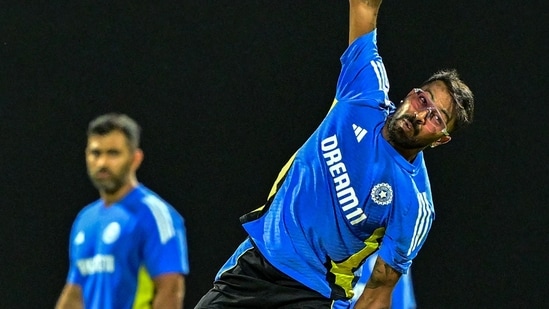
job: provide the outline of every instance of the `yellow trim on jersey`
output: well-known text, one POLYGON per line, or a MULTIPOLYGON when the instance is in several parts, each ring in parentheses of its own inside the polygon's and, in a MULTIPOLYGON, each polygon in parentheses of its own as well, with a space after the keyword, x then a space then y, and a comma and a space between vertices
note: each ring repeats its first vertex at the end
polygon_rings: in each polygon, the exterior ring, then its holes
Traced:
POLYGON ((137 281, 136 292, 134 303, 132 309, 148 309, 152 308, 152 303, 154 295, 154 284, 148 272, 144 266, 141 266, 139 270, 137 281))
POLYGON ((332 103, 332 105, 331 105, 329 110, 330 110, 334 107, 337 102, 338 102, 336 98, 335 97, 332 103))
POLYGON ((353 292, 352 283, 355 277, 354 272, 366 259, 369 256, 379 248, 379 239, 381 239, 385 233, 385 227, 380 227, 374 231, 370 237, 364 241, 365 247, 345 260, 338 263, 331 261, 331 268, 329 271, 335 276, 335 285, 342 287, 345 292, 347 297, 352 298, 354 294, 353 292))
POLYGON ((277 192, 280 186, 280 182, 284 179, 287 174, 289 169, 293 162, 297 153, 294 153, 283 167, 279 173, 272 187, 268 196, 268 200, 270 201, 277 192))
POLYGON ((281 184, 286 176, 295 158, 296 154, 295 152, 288 161, 283 167, 279 173, 272 187, 268 196, 267 201, 263 206, 257 208, 241 217, 240 220, 243 223, 255 220, 262 216, 269 206, 279 189, 281 184))
MULTIPOLYGON (((264 211, 267 206, 271 203, 273 198, 279 190, 282 181, 283 181, 295 159, 297 152, 290 157, 290 158, 282 168, 279 173, 268 195, 267 202, 266 204, 248 213, 245 217, 249 217, 254 214, 259 212, 260 213, 264 211)), ((330 111, 338 101, 334 98, 333 102, 330 108, 330 111)))

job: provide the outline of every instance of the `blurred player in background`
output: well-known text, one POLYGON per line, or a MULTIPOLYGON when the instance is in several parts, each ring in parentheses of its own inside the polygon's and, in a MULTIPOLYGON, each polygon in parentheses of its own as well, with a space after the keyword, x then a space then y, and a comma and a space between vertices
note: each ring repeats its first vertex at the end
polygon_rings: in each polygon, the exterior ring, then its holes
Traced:
POLYGON ((182 309, 185 292, 185 276, 189 271, 187 252, 186 232, 183 217, 169 204, 142 184, 137 181, 136 172, 143 159, 143 151, 139 148, 140 134, 140 127, 135 121, 126 115, 113 113, 100 116, 90 122, 87 134, 88 138, 85 153, 88 174, 93 184, 99 191, 100 199, 83 208, 75 219, 70 236, 69 255, 70 262, 66 285, 63 289, 56 305, 56 309, 83 308, 120 309, 143 308, 170 309, 182 309))

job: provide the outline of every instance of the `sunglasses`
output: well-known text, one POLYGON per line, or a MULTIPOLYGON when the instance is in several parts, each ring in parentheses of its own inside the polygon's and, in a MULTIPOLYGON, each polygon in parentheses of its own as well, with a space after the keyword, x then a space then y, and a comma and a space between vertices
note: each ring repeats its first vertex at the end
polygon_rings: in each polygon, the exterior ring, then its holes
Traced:
POLYGON ((419 88, 414 88, 411 93, 417 96, 417 100, 411 100, 411 104, 418 112, 427 111, 427 115, 425 117, 425 123, 424 127, 433 133, 438 132, 442 132, 446 136, 450 135, 447 129, 447 126, 441 113, 432 100, 428 94, 423 90, 419 88))

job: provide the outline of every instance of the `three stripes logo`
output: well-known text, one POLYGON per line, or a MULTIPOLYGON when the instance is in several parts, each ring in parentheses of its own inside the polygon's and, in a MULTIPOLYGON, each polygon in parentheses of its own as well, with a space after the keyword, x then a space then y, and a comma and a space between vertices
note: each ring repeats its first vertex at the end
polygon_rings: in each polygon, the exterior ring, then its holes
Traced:
POLYGON ((355 124, 353 124, 353 129, 358 142, 362 142, 361 141, 366 134, 367 134, 367 130, 366 130, 355 124))

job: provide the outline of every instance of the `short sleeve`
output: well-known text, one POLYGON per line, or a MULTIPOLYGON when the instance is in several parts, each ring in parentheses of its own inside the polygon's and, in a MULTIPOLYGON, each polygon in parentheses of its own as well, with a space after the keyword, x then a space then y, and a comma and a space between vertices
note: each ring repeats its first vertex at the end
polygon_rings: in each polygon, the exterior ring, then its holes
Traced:
POLYGON ((383 238, 379 252, 380 257, 393 268, 401 273, 405 274, 424 243, 431 228, 434 217, 434 208, 425 195, 420 193, 417 199, 412 200, 408 199, 408 203, 404 203, 396 204, 394 209, 390 217, 385 234, 383 238))
POLYGON ((143 250, 144 263, 149 273, 153 278, 164 273, 181 273, 185 275, 189 273, 189 268, 187 246, 186 231, 183 217, 178 214, 173 208, 161 200, 154 196, 147 196, 144 201, 147 205, 149 210, 146 214, 143 220, 142 238, 144 243, 143 250))
POLYGON ((75 253, 76 248, 74 243, 76 238, 77 228, 79 221, 80 215, 78 215, 73 224, 71 230, 69 238, 69 268, 67 278, 67 283, 82 285, 84 279, 79 270, 77 266, 76 259, 76 251, 75 253))
POLYGON ((349 46, 340 59, 342 66, 337 85, 336 98, 337 102, 348 101, 359 101, 372 107, 384 109, 390 109, 394 105, 388 100, 389 83, 387 75, 382 59, 378 53, 376 39, 377 31, 375 30, 358 38, 349 46))

